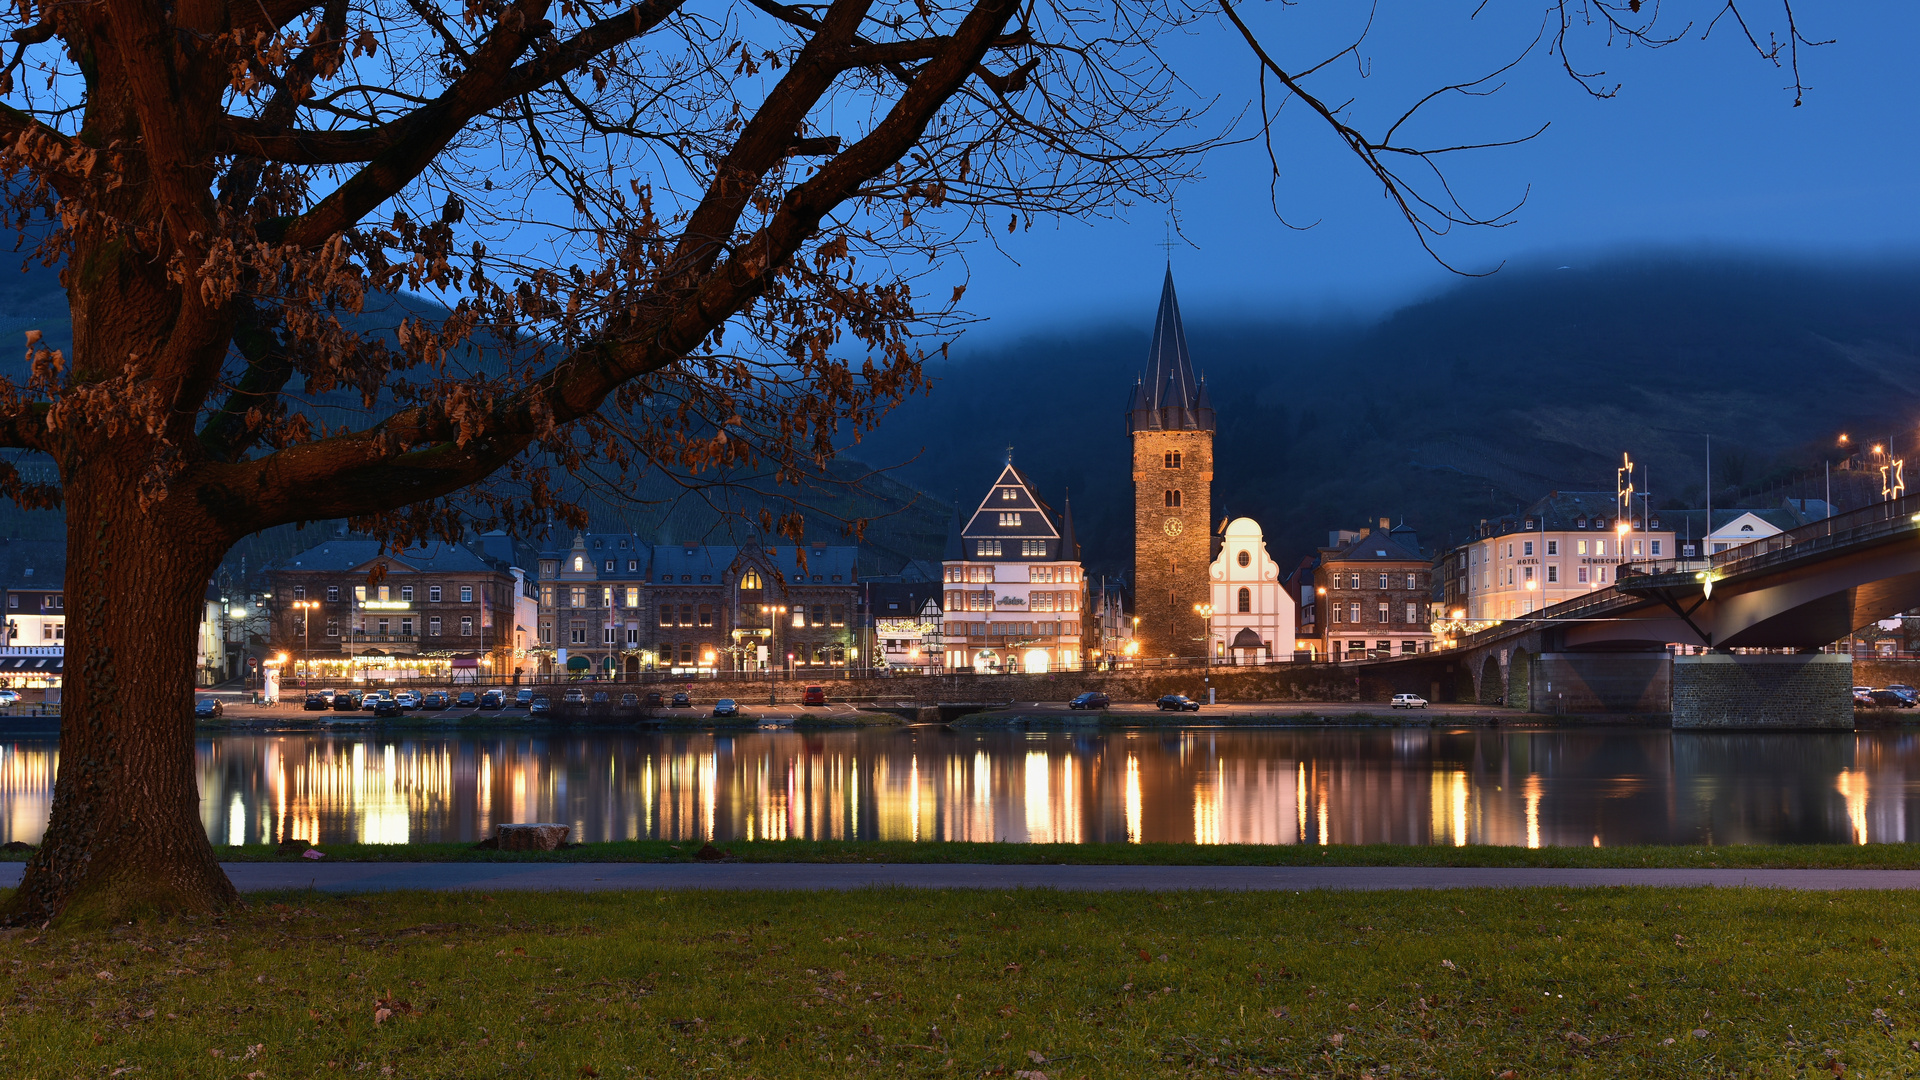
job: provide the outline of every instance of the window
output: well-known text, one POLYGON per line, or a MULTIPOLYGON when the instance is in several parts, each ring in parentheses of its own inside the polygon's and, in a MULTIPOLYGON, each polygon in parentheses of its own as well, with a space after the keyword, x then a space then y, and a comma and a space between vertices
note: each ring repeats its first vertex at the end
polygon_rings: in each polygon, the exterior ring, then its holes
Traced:
POLYGON ((627 572, 636 572, 638 569, 638 564, 637 560, 628 560, 627 567, 627 572))
POLYGON ((1595 541, 1594 548, 1594 554, 1597 556, 1605 556, 1607 552, 1606 540, 1595 541))
POLYGON ((1046 557, 1046 540, 1024 540, 1022 544, 1022 555, 1029 557, 1046 557))
POLYGON ((400 600, 410 602, 414 600, 414 588, 410 585, 405 585, 401 587, 401 595, 400 600))
POLYGON ((539 624, 539 641, 544 644, 553 644, 553 624, 550 622, 543 622, 539 624))
POLYGON ((1575 554, 1583 556, 1588 554, 1588 541, 1579 539, 1576 543, 1575 554))
POLYGON ((750 568, 744 572, 740 580, 740 590, 759 590, 763 588, 763 582, 756 570, 750 568))
POLYGON ((626 629, 626 644, 629 646, 636 646, 638 642, 639 631, 637 626, 629 625, 626 629))
POLYGON ((998 524, 1001 526, 1011 526, 1016 527, 1021 525, 1021 516, 1019 512, 1002 512, 998 514, 998 524))
POLYGON ((803 607, 796 605, 792 610, 792 626, 795 628, 803 628, 806 626, 805 615, 805 611, 803 607))
POLYGON ((572 561, 573 572, 584 572, 584 558, 581 556, 575 556, 572 561))
POLYGON ((1001 542, 996 540, 991 541, 983 540, 977 542, 977 555, 981 557, 997 556, 1001 555, 1001 542))
POLYGON ((712 605, 702 603, 698 608, 698 625, 702 627, 712 627, 714 623, 714 613, 712 605))
POLYGON ((1553 556, 1558 554, 1558 540, 1548 540, 1546 543, 1546 549, 1545 554, 1549 556, 1553 556))
POLYGON ((1599 583, 1605 583, 1607 580, 1607 570, 1605 565, 1595 567, 1595 580, 1599 583))
POLYGON ((1251 601, 1251 594, 1250 589, 1243 587, 1238 590, 1237 601, 1237 612, 1242 613, 1251 613, 1252 608, 1251 601))
POLYGON ((829 625, 834 626, 845 626, 845 605, 831 605, 829 612, 829 625))
POLYGON ((570 642, 574 644, 584 644, 586 640, 586 622, 576 620, 571 623, 570 630, 570 642))
POLYGON ((1377 588, 1384 589, 1389 588, 1389 575, 1385 573, 1378 574, 1377 588))
POLYGON ((1178 469, 1182 468, 1182 452, 1178 451, 1167 451, 1164 456, 1164 467, 1168 469, 1178 469))
POLYGON ((1386 601, 1382 601, 1378 603, 1377 614, 1379 622, 1384 624, 1390 622, 1390 604, 1386 601))
POLYGON ((1357 624, 1361 621, 1360 612, 1360 604, 1356 602, 1349 603, 1349 621, 1353 623, 1357 624))
POLYGON ((367 601, 367 587, 363 585, 356 585, 354 588, 355 599, 358 603, 367 601))
POLYGON ((601 588, 597 606, 612 608, 614 599, 613 588, 609 586, 601 588))
POLYGON ((1514 555, 1514 546, 1512 543, 1507 543, 1505 552, 1507 558, 1512 558, 1514 555))
POLYGON ((1409 601, 1406 605, 1406 622, 1410 624, 1417 624, 1419 620, 1418 617, 1418 604, 1409 601))
POLYGON ((437 637, 442 634, 442 620, 438 617, 432 617, 428 619, 428 632, 429 636, 437 637))
POLYGON ((1181 507, 1182 503, 1182 492, 1178 489, 1169 489, 1164 492, 1165 507, 1176 508, 1181 507))
MULTIPOLYGON (((304 600, 306 593, 304 586, 296 586, 293 590, 293 597, 297 600, 304 600)), ((16 602, 9 606, 17 606, 17 599, 11 596, 9 600, 15 600, 16 602)))
POLYGON ((630 609, 639 607, 639 590, 637 586, 627 586, 625 589, 624 606, 630 609))
POLYGON ((1353 589, 1358 589, 1361 587, 1359 574, 1356 573, 1349 575, 1349 587, 1353 589))
POLYGON ((569 607, 580 608, 586 606, 586 590, 584 586, 577 586, 569 588, 569 607))
POLYGON ((1237 556, 1237 564, 1241 567, 1246 567, 1250 565, 1250 553, 1245 550, 1241 550, 1237 556))
POLYGON ((672 605, 668 604, 661 604, 658 609, 659 617, 659 625, 663 626, 669 626, 673 625, 673 620, 674 610, 672 605))
POLYGON ((1004 500, 1011 501, 1017 499, 1017 488, 1000 488, 1000 497, 1004 500))
POLYGON ((812 605, 811 616, 811 625, 816 626, 822 626, 827 624, 827 605, 819 604, 812 605))
POLYGON ((461 636, 466 637, 473 636, 474 628, 474 621, 471 616, 461 617, 461 636))
POLYGON ((1528 582, 1533 581, 1535 577, 1535 568, 1531 566, 1527 566, 1523 568, 1523 579, 1528 582))
POLYGON ((694 625, 694 606, 690 604, 682 604, 679 608, 679 625, 684 626, 690 626, 694 625))
POLYGON ((1411 573, 1406 574, 1406 589, 1411 590, 1418 588, 1418 578, 1417 574, 1411 573))
POLYGON ((331 638, 339 636, 339 623, 335 620, 328 620, 326 624, 325 635, 331 638))
POLYGON ((469 585, 464 585, 460 587, 460 603, 473 603, 473 587, 469 585))
POLYGON ((1643 541, 1639 540, 1633 540, 1632 545, 1633 555, 1640 556, 1644 554, 1643 547, 1643 541))
POLYGON ((609 559, 604 561, 604 572, 611 573, 615 571, 616 564, 614 560, 609 559))
POLYGON ((1586 566, 1577 567, 1577 583, 1589 583, 1589 570, 1586 566))
POLYGON ((406 637, 412 637, 414 633, 414 620, 410 617, 404 617, 401 619, 400 630, 401 634, 406 637))
POLYGON ((1522 545, 1522 554, 1529 557, 1534 554, 1534 543, 1531 541, 1525 541, 1522 545))
POLYGON ((1546 567, 1546 581, 1549 583, 1558 583, 1558 569, 1557 565, 1550 565, 1546 567))
POLYGON ((609 626, 604 628, 604 639, 603 643, 609 645, 615 644, 616 636, 616 627, 609 626))

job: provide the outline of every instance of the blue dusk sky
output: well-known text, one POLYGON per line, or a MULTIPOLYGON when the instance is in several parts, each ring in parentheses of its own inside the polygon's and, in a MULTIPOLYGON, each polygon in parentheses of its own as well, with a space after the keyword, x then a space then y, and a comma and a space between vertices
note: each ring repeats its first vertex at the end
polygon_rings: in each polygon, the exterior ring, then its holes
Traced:
MULTIPOLYGON (((1575 61, 1621 89, 1613 99, 1595 100, 1570 79, 1543 43, 1505 78, 1497 95, 1437 100, 1408 128, 1406 141, 1439 144, 1507 139, 1550 124, 1540 137, 1519 146, 1452 155, 1447 175, 1470 209, 1489 214, 1525 198, 1506 228, 1461 228, 1435 241, 1436 250, 1460 269, 1573 264, 1646 248, 1850 259, 1912 255, 1920 246, 1920 210, 1915 200, 1920 124, 1910 48, 1920 37, 1920 4, 1876 0, 1842 3, 1796 3, 1802 33, 1827 45, 1799 50, 1805 102, 1796 109, 1790 74, 1758 57, 1737 27, 1724 20, 1704 41, 1698 21, 1682 40, 1661 49, 1608 47, 1598 31, 1576 33, 1575 61)), ((1171 256, 1184 310, 1202 318, 1306 318, 1374 313, 1459 281, 1427 255, 1349 151, 1297 103, 1282 113, 1278 204, 1300 232, 1281 224, 1269 206, 1266 152, 1256 144, 1217 149, 1176 199, 1182 239, 1171 256)), ((1051 221, 966 251, 967 308, 989 321, 968 334, 973 345, 1073 325, 1150 324, 1164 263, 1165 207, 1138 204, 1117 220, 1051 221)), ((1352 62, 1335 65, 1318 88, 1334 103, 1353 98, 1347 117, 1372 134, 1428 90, 1481 75, 1516 57, 1538 33, 1547 4, 1495 0, 1381 0, 1361 53, 1368 75, 1360 79, 1352 62)), ((1293 4, 1249 2, 1242 8, 1283 63, 1301 67, 1341 48, 1367 21, 1368 5, 1350 0, 1301 0, 1293 4)), ((1214 18, 1165 48, 1198 96, 1217 97, 1221 124, 1255 93, 1255 64, 1230 27, 1214 18)), ((1667 0, 1668 31, 1711 16, 1720 1, 1667 0)), ((1784 32, 1780 0, 1744 6, 1757 35, 1784 32)))

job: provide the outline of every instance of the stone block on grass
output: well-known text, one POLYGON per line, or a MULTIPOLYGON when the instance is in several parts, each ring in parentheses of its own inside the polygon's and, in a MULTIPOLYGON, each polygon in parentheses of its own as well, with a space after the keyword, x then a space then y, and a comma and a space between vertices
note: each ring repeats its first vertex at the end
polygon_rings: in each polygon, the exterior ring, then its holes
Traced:
POLYGON ((558 849, 566 840, 570 832, 570 826, 556 823, 528 823, 524 824, 501 824, 496 826, 496 840, 498 849, 505 851, 552 851, 558 849))

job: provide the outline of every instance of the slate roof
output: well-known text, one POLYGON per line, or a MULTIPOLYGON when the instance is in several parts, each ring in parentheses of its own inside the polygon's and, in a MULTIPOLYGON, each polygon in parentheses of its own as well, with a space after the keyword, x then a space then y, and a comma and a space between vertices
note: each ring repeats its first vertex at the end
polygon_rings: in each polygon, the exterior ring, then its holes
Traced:
POLYGON ((407 568, 422 572, 486 572, 502 570, 504 566, 480 555, 464 546, 435 542, 408 548, 398 554, 387 553, 381 541, 366 539, 346 539, 336 538, 281 561, 272 568, 283 571, 351 571, 385 555, 394 570, 403 571, 407 568))
POLYGON ((1322 549, 1322 563, 1429 561, 1428 557, 1417 545, 1409 546, 1392 532, 1375 530, 1335 548, 1322 549))
POLYGON ((1009 461, 1003 468, 962 531, 963 538, 1039 539, 1056 540, 1062 536, 1055 524, 1054 512, 1038 495, 1029 479, 1009 461), (1019 525, 1000 524, 1000 514, 1018 512, 1021 516, 1019 525), (1010 499, 1002 492, 1013 491, 1010 499))
POLYGON ((1215 430, 1214 412, 1204 382, 1195 378, 1169 266, 1165 276, 1145 373, 1133 387, 1127 408, 1128 433, 1143 430, 1215 430))
POLYGON ((913 618, 918 616, 923 606, 931 599, 937 610, 943 599, 941 584, 937 582, 913 582, 909 583, 873 583, 868 585, 866 594, 870 613, 874 618, 913 618))
POLYGON ((0 539, 0 580, 6 587, 18 590, 28 589, 57 591, 63 588, 66 553, 65 541, 51 540, 0 539))

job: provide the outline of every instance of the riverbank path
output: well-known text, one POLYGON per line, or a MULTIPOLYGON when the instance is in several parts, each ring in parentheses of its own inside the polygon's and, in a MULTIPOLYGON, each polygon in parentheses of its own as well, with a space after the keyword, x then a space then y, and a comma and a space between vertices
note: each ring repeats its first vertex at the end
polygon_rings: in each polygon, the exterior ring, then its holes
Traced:
MULTIPOLYGON (((334 894, 416 890, 443 891, 762 890, 838 890, 877 887, 1001 889, 1049 888, 1076 891, 1159 891, 1198 890, 1266 891, 1572 887, 1760 887, 1811 890, 1920 888, 1920 870, 1349 867, 1264 867, 918 864, 734 863, 730 864, 393 862, 283 863, 223 863, 228 876, 242 892, 312 889, 334 894)), ((0 887, 17 886, 24 866, 18 863, 0 864, 0 887)))

